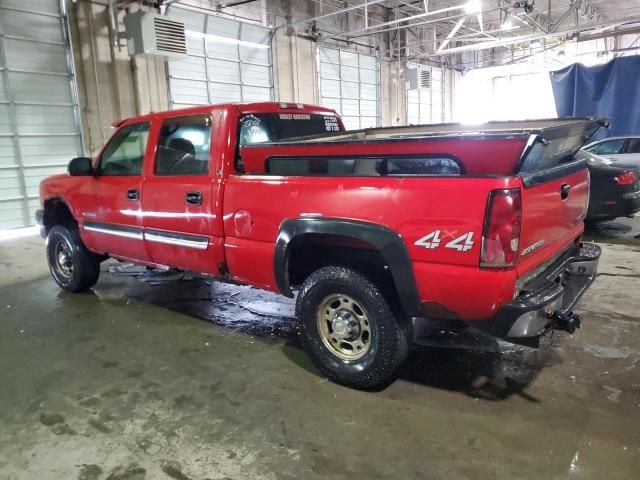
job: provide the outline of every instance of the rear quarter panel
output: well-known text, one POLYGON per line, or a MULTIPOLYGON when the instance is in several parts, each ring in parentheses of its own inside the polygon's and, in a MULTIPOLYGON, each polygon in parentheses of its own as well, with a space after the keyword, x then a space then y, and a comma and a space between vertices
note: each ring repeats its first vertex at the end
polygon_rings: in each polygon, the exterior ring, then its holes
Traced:
POLYGON ((224 217, 226 257, 230 272, 238 280, 276 290, 273 265, 274 245, 282 221, 289 218, 321 217, 354 219, 385 225, 400 234, 407 245, 422 302, 436 303, 438 309, 453 312, 455 316, 468 319, 483 319, 492 317, 501 304, 513 298, 515 271, 498 272, 479 269, 481 238, 488 194, 491 189, 517 187, 520 181, 516 178, 420 177, 286 177, 255 175, 230 175, 225 188, 224 217), (452 240, 471 233, 472 246, 465 252, 446 246, 452 240), (416 245, 417 240, 439 230, 440 243, 435 249, 416 245))

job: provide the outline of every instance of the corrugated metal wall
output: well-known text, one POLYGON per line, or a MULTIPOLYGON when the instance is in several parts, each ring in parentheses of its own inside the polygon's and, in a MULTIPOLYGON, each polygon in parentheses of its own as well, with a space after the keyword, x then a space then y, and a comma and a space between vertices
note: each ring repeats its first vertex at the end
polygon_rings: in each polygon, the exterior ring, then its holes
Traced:
POLYGON ((347 129, 358 129, 378 126, 380 122, 379 107, 379 67, 378 60, 375 56, 342 50, 320 47, 319 51, 320 91, 320 102, 322 106, 335 109, 342 117, 347 129))
POLYGON ((269 29, 258 25, 249 24, 190 10, 179 8, 171 8, 168 12, 168 16, 184 21, 187 35, 188 59, 168 62, 170 101, 172 109, 193 105, 246 101, 269 101, 273 99, 273 90, 271 54, 269 46, 269 29))
POLYGON ((41 178, 64 171, 69 159, 83 154, 72 64, 65 19, 57 1, 47 0, 0 0, 0 229, 23 227, 34 223, 34 213, 38 203, 38 186, 41 178))

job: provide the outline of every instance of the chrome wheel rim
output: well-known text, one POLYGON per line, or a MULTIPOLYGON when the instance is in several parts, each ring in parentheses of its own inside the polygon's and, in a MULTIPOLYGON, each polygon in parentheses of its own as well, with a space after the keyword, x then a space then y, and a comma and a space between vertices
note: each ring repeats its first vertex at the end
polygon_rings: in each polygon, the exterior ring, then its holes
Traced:
POLYGON ((369 351, 372 340, 372 334, 370 322, 366 311, 358 302, 348 295, 340 294, 333 294, 324 298, 320 304, 317 315, 317 324, 319 333, 323 343, 332 353, 341 359, 351 361, 360 359, 369 351))
POLYGON ((73 274, 73 270, 72 253, 70 248, 65 241, 59 241, 56 245, 54 251, 54 260, 56 269, 59 274, 66 278, 71 278, 73 274))

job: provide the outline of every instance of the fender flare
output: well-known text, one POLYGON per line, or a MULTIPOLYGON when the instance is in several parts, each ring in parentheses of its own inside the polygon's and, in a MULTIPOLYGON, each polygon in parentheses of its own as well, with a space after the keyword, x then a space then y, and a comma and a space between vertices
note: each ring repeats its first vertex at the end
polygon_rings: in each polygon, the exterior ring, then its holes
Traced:
POLYGON ((51 207, 49 207, 53 204, 59 204, 64 206, 69 212, 72 218, 79 224, 80 222, 78 218, 77 212, 64 197, 60 196, 52 196, 43 200, 42 204, 42 208, 38 209, 35 216, 38 216, 41 211, 42 219, 42 227, 45 228, 45 222, 47 218, 47 213, 51 207))
POLYGON ((413 317, 422 316, 421 305, 410 257, 405 243, 399 234, 387 227, 381 225, 363 221, 333 218, 297 218, 285 220, 281 224, 276 243, 274 257, 274 273, 278 289, 284 296, 293 297, 288 277, 289 245, 298 236, 308 234, 322 234, 353 238, 370 244, 380 252, 389 268, 401 304, 406 314, 413 317))

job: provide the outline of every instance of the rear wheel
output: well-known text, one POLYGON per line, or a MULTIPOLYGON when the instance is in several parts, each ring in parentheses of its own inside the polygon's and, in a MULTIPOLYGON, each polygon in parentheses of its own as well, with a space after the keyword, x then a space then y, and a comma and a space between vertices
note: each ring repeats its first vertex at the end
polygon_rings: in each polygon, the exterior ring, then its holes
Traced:
POLYGON ((100 270, 100 262, 97 256, 88 251, 80 238, 78 231, 57 224, 48 232, 46 243, 47 257, 50 271, 53 278, 60 287, 71 292, 79 292, 91 288, 98 281, 100 270))
POLYGON ((379 288, 364 276, 350 269, 336 266, 320 268, 306 279, 299 293, 296 306, 297 315, 301 322, 301 337, 304 348, 317 368, 326 376, 337 383, 357 389, 373 389, 383 387, 393 380, 408 356, 411 339, 411 329, 408 322, 394 314, 379 288))

